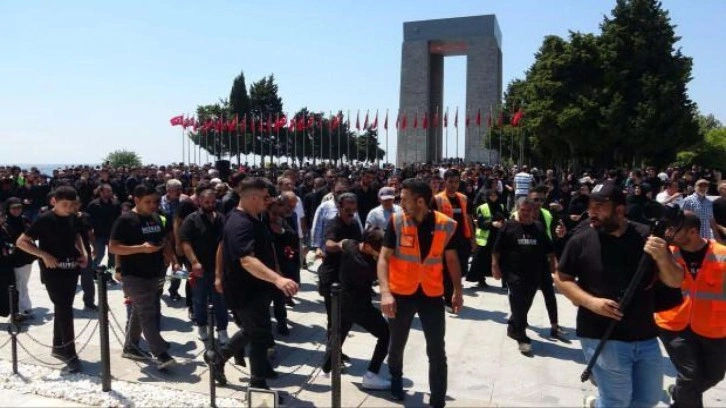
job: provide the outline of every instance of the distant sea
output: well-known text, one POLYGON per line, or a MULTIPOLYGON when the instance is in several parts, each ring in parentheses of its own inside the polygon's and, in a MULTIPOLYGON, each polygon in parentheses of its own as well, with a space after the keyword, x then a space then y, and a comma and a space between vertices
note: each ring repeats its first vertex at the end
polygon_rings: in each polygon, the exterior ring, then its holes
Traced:
MULTIPOLYGON (((87 165, 85 164, 70 163, 62 164, 42 164, 38 163, 32 164, 19 164, 12 164, 18 166, 22 169, 28 170, 35 166, 41 173, 47 175, 52 176, 53 170, 58 169, 62 169, 68 167, 75 167, 81 165, 87 165)), ((95 167, 101 164, 98 163, 94 164, 86 164, 90 167, 95 167)), ((7 166, 11 164, 3 164, 7 166)))

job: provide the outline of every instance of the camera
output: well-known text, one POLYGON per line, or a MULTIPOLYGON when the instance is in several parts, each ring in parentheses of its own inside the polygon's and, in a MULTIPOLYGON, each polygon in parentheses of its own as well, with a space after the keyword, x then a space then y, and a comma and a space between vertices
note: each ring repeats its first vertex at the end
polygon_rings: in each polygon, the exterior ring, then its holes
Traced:
POLYGON ((682 225, 684 218, 684 213, 677 204, 670 204, 664 205, 652 200, 644 206, 644 216, 650 223, 653 228, 652 234, 656 236, 665 239, 669 238, 667 232, 670 230, 678 230, 682 225))

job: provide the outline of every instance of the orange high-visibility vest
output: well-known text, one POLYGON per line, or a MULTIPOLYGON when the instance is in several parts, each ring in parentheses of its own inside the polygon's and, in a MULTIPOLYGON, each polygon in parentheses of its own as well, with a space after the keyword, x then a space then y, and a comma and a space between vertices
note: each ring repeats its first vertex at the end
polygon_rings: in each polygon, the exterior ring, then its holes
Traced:
POLYGON ((403 213, 393 214, 392 219, 397 240, 397 244, 389 260, 389 268, 388 273, 390 290, 393 294, 408 295, 415 293, 420 284, 425 295, 432 297, 442 296, 444 292, 443 281, 443 273, 444 251, 446 245, 455 232, 457 222, 441 213, 434 210, 435 220, 431 249, 425 258, 421 259, 417 227, 411 217, 403 213))
POLYGON ((684 280, 681 288, 684 299, 683 303, 671 309, 654 314, 656 323, 661 328, 672 331, 680 331, 685 329, 690 325, 692 332, 708 338, 721 338, 726 337, 726 246, 709 239, 708 248, 701 268, 696 275, 695 281, 687 267, 678 248, 671 247, 676 262, 686 271, 684 280))
MULTIPOLYGON (((464 238, 472 238, 472 229, 467 206, 467 198, 464 194, 456 192, 456 195, 459 200, 464 222, 463 228, 464 238)), ((434 196, 438 210, 450 218, 454 219, 454 214, 452 205, 445 191, 434 196)))

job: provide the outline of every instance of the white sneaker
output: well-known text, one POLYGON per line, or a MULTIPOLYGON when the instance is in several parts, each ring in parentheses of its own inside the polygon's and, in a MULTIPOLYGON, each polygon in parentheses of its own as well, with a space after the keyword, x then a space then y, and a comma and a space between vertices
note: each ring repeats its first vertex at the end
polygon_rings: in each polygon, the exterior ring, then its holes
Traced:
POLYGON ((230 339, 226 330, 220 330, 217 332, 219 344, 223 346, 229 343, 230 339))
POLYGON ((383 378, 373 372, 367 371, 363 377, 362 382, 362 388, 369 390, 387 390, 391 388, 391 381, 383 378))
POLYGON ((197 329, 198 335, 198 339, 201 341, 207 341, 209 337, 208 336, 208 331, 207 326, 198 326, 197 329))
POLYGON ((589 395, 584 398, 583 404, 584 408, 595 408, 597 399, 595 396, 589 395))

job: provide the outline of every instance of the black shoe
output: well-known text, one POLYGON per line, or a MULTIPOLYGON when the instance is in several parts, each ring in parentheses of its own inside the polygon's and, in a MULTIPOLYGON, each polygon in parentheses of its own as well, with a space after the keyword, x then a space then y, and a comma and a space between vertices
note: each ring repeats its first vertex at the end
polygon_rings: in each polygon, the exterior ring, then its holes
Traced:
POLYGON ((158 364, 157 367, 160 370, 165 370, 170 367, 176 364, 176 362, 168 353, 164 352, 156 357, 156 360, 158 364))
POLYGON ((564 330, 559 326, 557 326, 550 329, 550 337, 564 342, 568 343, 571 341, 564 336, 568 333, 564 330))
POLYGON ((85 304, 84 306, 84 310, 94 311, 98 311, 98 306, 94 304, 85 304))
POLYGON ((347 355, 343 353, 341 353, 341 361, 346 362, 350 362, 350 357, 347 355))
POLYGON ((177 293, 170 293, 170 299, 175 302, 178 301, 179 301, 183 298, 177 293))
POLYGON ((144 351, 137 348, 124 348, 122 354, 122 358, 138 361, 143 361, 151 358, 150 354, 144 351))
POLYGON ((225 362, 221 358, 217 358, 217 361, 212 364, 212 374, 216 383, 223 386, 227 385, 228 381, 224 372, 225 362))
POLYGON ((234 355, 233 360, 235 365, 241 366, 243 367, 247 367, 247 363, 246 365, 244 350, 243 350, 238 353, 239 354, 234 355))
POLYGON ((290 334, 290 330, 287 325, 288 324, 279 324, 277 327, 277 329, 278 333, 282 336, 287 336, 290 334))
POLYGON ((296 304, 292 298, 286 298, 285 300, 285 304, 290 307, 293 308, 296 304))
POLYGON ((490 287, 490 286, 486 281, 482 280, 477 285, 478 288, 485 289, 490 287))
POLYGON ((11 319, 11 323, 17 325, 18 325, 27 319, 27 318, 28 317, 21 313, 15 313, 11 319))
POLYGON ((66 366, 61 369, 61 375, 67 375, 81 372, 82 371, 82 367, 79 359, 77 357, 72 359, 68 362, 66 366))
POLYGON ((54 349, 54 350, 51 351, 51 356, 60 360, 65 361, 67 358, 58 351, 54 349))
POLYGON ((405 395, 403 388, 402 377, 391 377, 391 395, 394 400, 399 401, 404 401, 405 395))
POLYGON ((193 310, 190 306, 188 309, 188 318, 190 322, 195 323, 194 315, 193 310))

